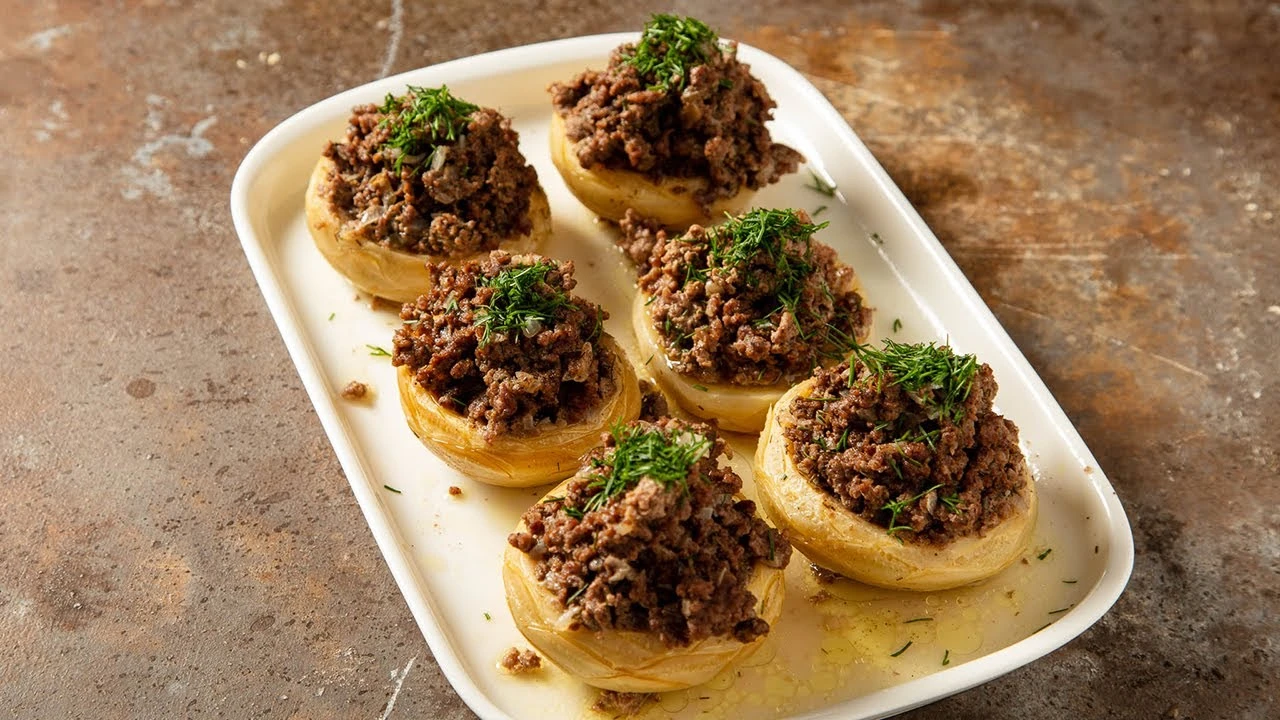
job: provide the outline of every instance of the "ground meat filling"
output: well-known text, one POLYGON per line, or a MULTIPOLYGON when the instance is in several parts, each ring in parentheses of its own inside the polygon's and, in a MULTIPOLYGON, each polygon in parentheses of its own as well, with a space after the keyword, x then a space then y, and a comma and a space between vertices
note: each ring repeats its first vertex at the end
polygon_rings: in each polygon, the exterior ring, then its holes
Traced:
POLYGON ((855 378, 850 384, 848 363, 815 373, 811 395, 793 400, 789 408, 797 423, 784 429, 789 452, 806 478, 837 498, 843 506, 900 539, 942 545, 962 536, 981 535, 1011 515, 1020 505, 1019 494, 1028 480, 1015 424, 992 411, 997 386, 989 365, 979 366, 963 403, 952 417, 931 410, 920 394, 909 392, 890 379, 871 373, 861 361, 854 361, 855 378))
MULTIPOLYGON (((668 178, 704 178, 709 183, 693 197, 706 208, 719 199, 732 197, 744 188, 757 189, 777 181, 781 176, 795 171, 804 158, 794 149, 773 141, 766 126, 776 105, 761 82, 751 76, 748 66, 736 60, 737 43, 725 41, 709 51, 706 62, 692 67, 683 86, 653 87, 658 78, 644 74, 626 59, 636 54, 636 44, 625 44, 612 51, 606 71, 587 70, 567 83, 554 83, 550 88, 556 110, 565 120, 566 135, 583 167, 635 171, 657 180, 668 178)), ((665 46, 658 45, 656 54, 665 53, 665 46)))
POLYGON ((384 106, 364 105, 354 108, 344 142, 329 143, 323 154, 335 164, 322 190, 332 210, 343 222, 342 231, 362 240, 405 252, 459 257, 497 248, 500 238, 531 233, 530 197, 538 185, 536 172, 519 151, 517 134, 497 111, 483 107, 474 111, 455 140, 438 143, 431 152, 404 159, 395 148, 387 145, 393 131, 384 106))
POLYGON ((683 235, 674 237, 630 211, 621 224, 623 249, 631 259, 639 261, 639 289, 650 301, 646 309, 659 337, 668 363, 680 373, 702 382, 759 385, 794 382, 808 375, 815 366, 837 362, 856 339, 866 336, 872 315, 852 285, 853 270, 839 261, 834 250, 795 228, 815 228, 803 211, 754 210, 737 221, 785 222, 784 229, 739 263, 724 259, 735 255, 735 239, 729 223, 710 229, 695 224, 683 235))
POLYGON ((604 312, 599 306, 572 295, 574 265, 528 256, 515 256, 496 250, 483 262, 468 262, 457 268, 443 263, 431 267, 433 289, 401 309, 402 326, 394 336, 393 366, 408 366, 416 381, 442 404, 464 416, 481 429, 490 441, 502 435, 532 433, 549 424, 570 424, 589 418, 617 390, 613 372, 617 357, 601 343, 604 312), (516 293, 523 305, 512 304, 516 293))
POLYGON ((583 466, 562 497, 542 501, 523 514, 526 531, 510 534, 509 544, 537 559, 537 579, 573 612, 571 629, 653 631, 669 647, 683 646, 711 636, 731 636, 746 643, 768 632, 769 624, 755 614, 757 598, 746 588, 758 562, 777 569, 786 566, 792 549, 784 538, 758 518, 752 500, 734 500, 742 481, 730 468, 718 466, 727 446, 711 427, 667 418, 653 423, 638 420, 607 435, 604 444, 584 457, 583 466), (680 481, 657 480, 647 474, 593 510, 592 504, 603 478, 616 477, 615 467, 632 466, 636 444, 651 441, 658 432, 668 447, 681 447, 695 458, 680 481))

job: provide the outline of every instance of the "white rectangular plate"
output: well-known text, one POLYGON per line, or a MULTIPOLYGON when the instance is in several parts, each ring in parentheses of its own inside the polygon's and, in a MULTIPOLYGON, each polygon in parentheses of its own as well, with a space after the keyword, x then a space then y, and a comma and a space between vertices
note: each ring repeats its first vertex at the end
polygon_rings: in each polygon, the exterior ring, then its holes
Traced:
MULTIPOLYGON (((756 206, 827 209, 818 219, 831 222, 818 236, 856 269, 876 316, 872 339, 943 340, 991 365, 1000 383, 998 406, 1018 427, 1041 494, 1041 515, 1033 546, 1023 561, 979 587, 930 594, 894 593, 843 581, 819 587, 799 554, 788 569, 786 610, 763 648, 746 663, 693 690, 662 695, 645 713, 661 717, 883 717, 964 690, 1039 658, 1083 632, 1112 606, 1128 579, 1134 554, 1128 523, 1112 488, 1059 406, 929 229, 838 113, 802 75, 773 56, 743 45, 739 52, 777 101, 773 133, 808 157, 808 167, 758 194, 756 206), (806 188, 810 168, 834 182, 840 191, 831 199, 806 188)), ((341 138, 351 108, 413 85, 448 85, 457 95, 507 114, 552 203, 555 235, 545 254, 576 262, 580 294, 604 305, 611 315, 605 326, 639 363, 627 318, 634 279, 611 244, 611 234, 568 193, 548 157, 549 83, 604 64, 611 49, 635 35, 619 34, 562 40, 461 59, 371 83, 320 102, 279 124, 251 150, 237 173, 230 196, 235 226, 260 287, 385 560, 444 673, 467 704, 484 718, 585 717, 596 693, 552 667, 528 677, 497 673, 495 661, 508 646, 524 645, 507 612, 499 569, 507 534, 541 491, 495 489, 460 477, 425 450, 403 422, 390 361, 370 354, 368 346, 389 348, 398 316, 363 299, 317 254, 304 223, 303 196, 307 178, 326 141, 341 138), (338 392, 350 380, 364 380, 373 390, 372 402, 344 402, 338 392)), ((733 463, 753 494, 749 464, 755 437, 739 436, 733 463)))

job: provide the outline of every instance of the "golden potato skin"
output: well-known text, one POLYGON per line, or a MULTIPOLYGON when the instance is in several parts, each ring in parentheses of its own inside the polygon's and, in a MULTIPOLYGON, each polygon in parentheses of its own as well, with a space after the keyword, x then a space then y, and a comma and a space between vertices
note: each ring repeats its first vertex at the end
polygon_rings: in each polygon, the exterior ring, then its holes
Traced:
MULTIPOLYGON (((504 553, 503 576, 509 609, 517 627, 533 647, 568 673, 595 687, 622 692, 663 692, 683 689, 707 682, 725 668, 747 657, 766 641, 767 635, 748 643, 741 643, 731 637, 711 637, 682 648, 669 648, 655 635, 643 632, 610 630, 595 632, 584 629, 570 631, 558 627, 563 611, 552 593, 539 584, 535 573, 536 563, 528 554, 508 545, 504 553)), ((748 587, 757 599, 757 615, 773 627, 780 616, 785 590, 782 570, 758 564, 748 587)), ((564 495, 567 480, 550 492, 548 496, 564 495)), ((526 528, 521 521, 515 532, 523 532, 526 528)))
POLYGON ((764 425, 769 408, 789 387, 784 384, 761 386, 742 386, 720 383, 700 383, 677 371, 669 365, 653 324, 646 309, 647 298, 639 292, 633 303, 632 316, 633 326, 639 349, 639 357, 652 358, 647 366, 660 386, 683 410, 696 417, 716 420, 721 429, 739 432, 760 432, 764 425))
POLYGON ((601 434, 615 424, 628 422, 639 417, 641 400, 638 380, 630 363, 615 341, 606 334, 601 342, 615 354, 614 379, 617 389, 592 418, 572 425, 554 426, 529 436, 501 436, 489 444, 480 431, 464 417, 442 405, 414 380, 412 371, 406 366, 397 367, 397 380, 402 408, 409 426, 426 447, 447 464, 470 478, 496 486, 521 488, 542 485, 568 477, 577 471, 579 456, 599 444, 601 434))
POLYGON ((552 115, 550 138, 551 159, 571 192, 591 211, 602 217, 617 222, 623 218, 628 208, 633 209, 643 216, 656 219, 668 228, 682 230, 693 224, 708 224, 718 222, 724 218, 725 213, 738 214, 747 208, 755 194, 754 190, 745 188, 732 197, 718 200, 706 212, 694 198, 695 192, 706 186, 705 180, 698 178, 666 178, 656 182, 642 173, 604 168, 587 169, 580 164, 573 144, 566 137, 564 120, 558 112, 552 115))
POLYGON ((786 392, 772 408, 755 457, 755 479, 761 507, 770 520, 784 533, 793 546, 813 562, 859 582, 892 589, 932 591, 958 587, 984 580, 1004 570, 1027 550, 1039 513, 1035 484, 1024 462, 1027 482, 1024 487, 1021 510, 984 535, 959 538, 945 546, 899 542, 882 528, 848 511, 833 496, 812 484, 801 472, 790 456, 782 429, 794 422, 789 410, 792 399, 809 394, 813 383, 809 379, 786 392))
MULTIPOLYGON (((456 264, 488 257, 489 251, 454 258, 438 255, 408 253, 361 239, 342 231, 342 220, 330 207, 321 190, 335 164, 329 159, 322 156, 313 170, 305 196, 305 207, 308 229, 318 249, 331 266, 362 291, 400 303, 411 302, 431 288, 431 278, 427 266, 441 262, 456 264)), ((535 252, 551 234, 550 206, 542 187, 536 187, 531 197, 529 215, 533 227, 528 235, 514 235, 499 241, 498 247, 514 254, 535 252)))

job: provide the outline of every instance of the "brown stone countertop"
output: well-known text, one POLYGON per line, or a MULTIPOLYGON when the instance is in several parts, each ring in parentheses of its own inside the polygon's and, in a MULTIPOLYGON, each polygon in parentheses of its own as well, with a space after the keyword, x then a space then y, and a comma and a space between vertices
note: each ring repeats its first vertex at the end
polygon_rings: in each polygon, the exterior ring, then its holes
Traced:
MULTIPOLYGON (((567 36, 638 28, 650 11, 634 3, 225 1, 3 2, 0 29, 0 384, 0 717, 471 718, 443 678, 385 567, 254 282, 231 225, 227 196, 233 173, 250 145, 282 119, 322 98, 387 74, 496 49, 567 36)), ((1114 609, 1080 638, 1028 667, 908 716, 974 718, 1272 718, 1280 714, 1277 666, 1280 576, 1280 5, 1273 2, 1139 3, 922 0, 745 7, 695 0, 679 9, 788 60, 826 92, 913 202, 1058 398, 1113 482, 1131 518, 1138 553, 1132 581, 1114 609)))

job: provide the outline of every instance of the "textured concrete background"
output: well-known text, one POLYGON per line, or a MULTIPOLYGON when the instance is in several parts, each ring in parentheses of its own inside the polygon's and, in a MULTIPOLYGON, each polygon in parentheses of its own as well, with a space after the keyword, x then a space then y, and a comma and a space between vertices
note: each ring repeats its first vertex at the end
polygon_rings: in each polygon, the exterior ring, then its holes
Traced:
MULTIPOLYGON (((0 348, 0 713, 17 717, 382 717, 397 688, 394 717, 471 717, 441 676, 378 554, 256 287, 232 230, 226 199, 233 172, 251 143, 284 117, 337 91, 391 73, 493 49, 566 36, 637 28, 649 11, 634 3, 441 3, 272 1, 23 3, 3 0, 0 27, 0 348)), ((833 100, 924 216, 1054 392, 1116 486, 1131 516, 1138 553, 1132 583, 1113 611, 1081 638, 1028 668, 915 713, 913 717, 1010 718, 1099 717, 1276 718, 1280 514, 1280 361, 1280 3, 1040 3, 978 2, 824 3, 791 9, 758 2, 734 14, 707 0, 677 7, 796 64, 833 100)))

